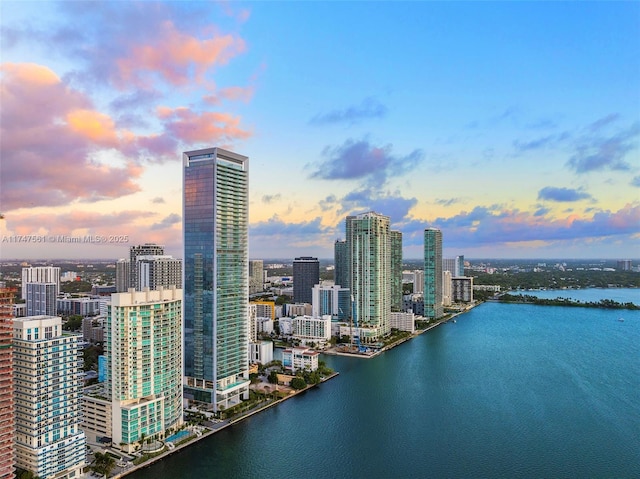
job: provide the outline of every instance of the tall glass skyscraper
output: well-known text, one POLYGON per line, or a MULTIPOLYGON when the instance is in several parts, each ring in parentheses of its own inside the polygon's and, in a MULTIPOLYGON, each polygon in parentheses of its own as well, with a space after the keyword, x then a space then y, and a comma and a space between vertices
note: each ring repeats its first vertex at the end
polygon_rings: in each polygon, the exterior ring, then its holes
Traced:
POLYGON ((423 291, 424 305, 424 316, 431 319, 439 319, 443 314, 443 288, 442 233, 439 229, 433 228, 426 228, 424 231, 424 287, 423 291))
POLYGON ((249 375, 248 368, 248 157, 218 148, 209 148, 183 153, 184 187, 183 218, 184 252, 184 312, 185 398, 199 403, 215 411, 228 408, 248 398, 249 375))
POLYGON ((264 280, 263 275, 264 267, 263 260, 249 260, 249 293, 252 294, 258 293, 264 291, 264 280))
POLYGON ((346 226, 347 257, 349 269, 350 289, 354 299, 353 312, 357 319, 358 326, 361 330, 360 339, 364 342, 374 342, 390 332, 391 290, 391 256, 390 221, 389 217, 373 212, 347 217, 346 226))
POLYGON ((334 247, 334 284, 347 288, 349 288, 347 253, 347 244, 345 240, 336 240, 334 247))
POLYGON ((403 251, 402 250, 402 233, 399 231, 390 231, 391 271, 390 269, 391 292, 391 310, 395 312, 401 312, 403 303, 402 266, 403 251))
POLYGON ((151 438, 165 433, 170 429, 179 427, 183 423, 182 406, 182 337, 181 333, 182 317, 182 290, 173 288, 112 294, 108 311, 105 332, 105 355, 107 359, 106 392, 112 403, 112 439, 121 449, 131 452, 138 441, 145 437, 151 438))

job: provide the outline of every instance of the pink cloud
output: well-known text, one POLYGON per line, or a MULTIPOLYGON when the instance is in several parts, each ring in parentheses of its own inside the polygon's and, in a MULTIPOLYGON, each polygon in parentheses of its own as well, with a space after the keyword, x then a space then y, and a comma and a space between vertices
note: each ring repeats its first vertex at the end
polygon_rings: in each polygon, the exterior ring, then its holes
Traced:
POLYGON ((515 243, 531 241, 548 241, 585 240, 592 238, 623 236, 640 233, 640 203, 626 205, 617 211, 599 211, 590 216, 581 217, 573 214, 565 218, 554 218, 547 216, 536 216, 532 213, 517 210, 496 212, 479 206, 470 213, 462 213, 451 218, 438 218, 433 223, 447 233, 447 242, 473 244, 496 243, 502 242, 515 243), (469 220, 472 216, 477 225, 472 231, 469 220))
POLYGON ((125 57, 117 59, 118 77, 115 82, 124 89, 129 83, 144 88, 151 87, 155 74, 174 86, 184 86, 193 81, 191 70, 195 72, 195 82, 203 85, 208 70, 216 65, 224 65, 233 57, 244 52, 246 48, 244 40, 237 36, 231 34, 223 35, 214 35, 210 38, 202 40, 194 36, 178 31, 172 21, 168 20, 161 23, 159 36, 146 44, 134 46, 125 57))
POLYGON ((17 234, 25 235, 34 234, 73 235, 77 234, 81 231, 86 231, 92 234, 129 234, 134 228, 139 227, 139 222, 156 214, 148 211, 129 211, 112 212, 105 214, 83 211, 74 211, 53 216, 49 214, 39 214, 15 213, 6 215, 7 228, 17 234))
POLYGON ((114 167, 93 161, 91 156, 101 148, 113 148, 133 141, 132 133, 116 131, 113 121, 106 115, 94 110, 90 100, 81 93, 71 89, 62 82, 53 71, 43 66, 32 64, 9 64, 1 65, 2 81, 0 88, 0 122, 2 169, 0 177, 0 201, 5 211, 25 207, 62 205, 76 200, 89 201, 118 197, 137 192, 139 188, 135 181, 142 173, 142 168, 130 161, 123 167, 114 167))
POLYGON ((166 120, 165 128, 171 135, 189 143, 214 143, 229 142, 235 139, 242 139, 250 137, 252 133, 239 127, 240 118, 227 113, 215 112, 207 112, 197 113, 186 107, 180 107, 170 111, 164 108, 160 116, 166 120))
POLYGON ((164 245, 169 253, 179 255, 181 248, 181 224, 170 219, 176 214, 162 218, 157 215, 165 215, 165 211, 144 211, 134 210, 100 213, 76 210, 68 213, 58 214, 33 214, 22 212, 11 212, 5 215, 7 230, 16 235, 37 235, 46 239, 44 243, 5 244, 3 254, 16 256, 33 255, 33 248, 40 249, 37 254, 47 258, 50 254, 68 257, 122 257, 126 255, 130 245, 153 242, 164 245), (97 244, 88 242, 69 244, 57 239, 59 235, 67 237, 81 238, 98 235, 106 238, 115 237, 114 241, 97 244), (166 227, 158 228, 158 222, 152 223, 157 218, 166 227), (101 246, 100 252, 95 248, 101 246))
POLYGON ((426 226, 435 226, 443 231, 444 241, 448 247, 465 248, 476 248, 490 245, 494 248, 498 248, 502 245, 521 245, 525 247, 541 242, 545 244, 586 243, 596 240, 610 240, 630 238, 634 235, 640 234, 640 202, 628 204, 616 211, 602 210, 589 215, 581 216, 574 214, 567 217, 536 216, 535 212, 529 212, 517 210, 506 210, 497 205, 489 207, 479 206, 470 211, 465 211, 448 218, 440 217, 430 221, 418 219, 398 223, 394 225, 404 233, 403 240, 406 246, 421 245, 423 241, 423 231, 426 226))
POLYGON ((231 86, 233 87, 222 88, 218 93, 203 96, 203 101, 212 105, 217 105, 225 100, 230 101, 241 101, 247 104, 251 99, 255 91, 254 87, 249 87, 231 86))

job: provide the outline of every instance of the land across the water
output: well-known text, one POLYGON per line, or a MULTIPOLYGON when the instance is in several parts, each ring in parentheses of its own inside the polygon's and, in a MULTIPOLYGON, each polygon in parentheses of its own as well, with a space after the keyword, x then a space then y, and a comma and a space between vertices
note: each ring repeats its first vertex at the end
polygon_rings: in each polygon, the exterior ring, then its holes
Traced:
POLYGON ((524 304, 530 304, 548 306, 558 306, 579 307, 590 308, 615 309, 638 310, 640 307, 632 302, 621 303, 610 299, 602 299, 598 301, 582 301, 569 298, 559 297, 553 299, 547 298, 540 298, 534 295, 522 294, 504 293, 491 300, 507 303, 524 304))
POLYGON ((324 354, 351 357, 363 359, 369 359, 375 357, 412 339, 434 328, 450 321, 455 322, 456 317, 469 311, 480 303, 470 303, 462 309, 454 313, 447 314, 442 318, 432 322, 423 328, 417 329, 412 333, 402 337, 380 348, 374 349, 364 347, 361 352, 357 346, 349 344, 339 344, 328 349, 322 351, 324 354))

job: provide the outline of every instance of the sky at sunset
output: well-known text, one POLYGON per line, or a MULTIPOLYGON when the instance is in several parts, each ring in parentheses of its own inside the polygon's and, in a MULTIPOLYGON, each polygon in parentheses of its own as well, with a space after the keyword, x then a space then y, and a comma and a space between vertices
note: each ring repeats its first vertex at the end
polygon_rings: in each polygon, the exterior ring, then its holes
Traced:
POLYGON ((333 257, 333 242, 344 237, 344 217, 372 210, 390 216, 392 228, 402 231, 405 258, 421 258, 425 226, 442 229, 445 257, 461 254, 471 258, 640 258, 640 2, 159 2, 0 2, 0 220, 1 258, 125 258, 130 245, 153 241, 165 245, 168 253, 182 258, 182 152, 216 145, 250 157, 250 258, 333 257), (81 238, 102 237, 107 243, 65 243, 60 237, 81 238))

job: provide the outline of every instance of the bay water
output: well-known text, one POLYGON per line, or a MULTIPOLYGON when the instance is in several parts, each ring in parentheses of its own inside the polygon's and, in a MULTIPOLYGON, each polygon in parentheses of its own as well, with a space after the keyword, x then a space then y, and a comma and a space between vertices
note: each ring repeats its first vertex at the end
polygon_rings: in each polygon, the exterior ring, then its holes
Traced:
POLYGON ((640 477, 640 311, 486 303, 371 360, 329 356, 324 359, 340 376, 220 432, 129 476, 134 479, 187 478, 488 478, 625 478, 640 477))

